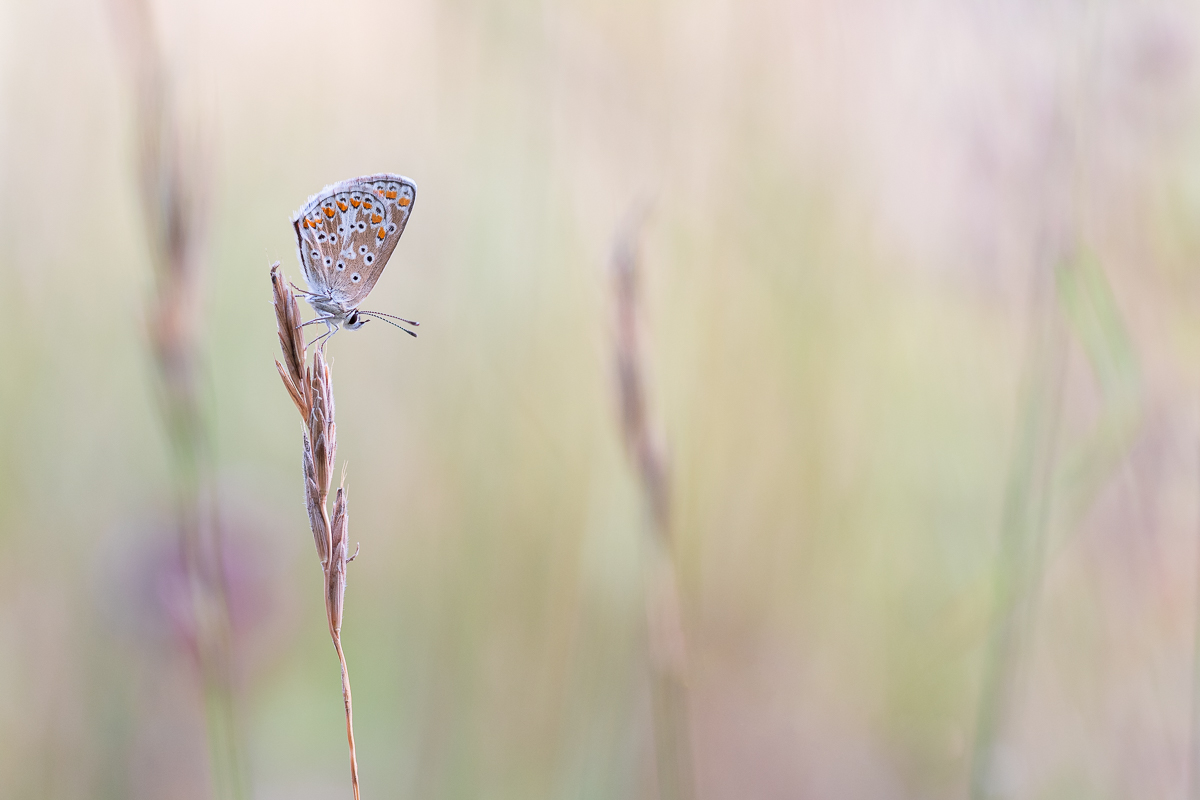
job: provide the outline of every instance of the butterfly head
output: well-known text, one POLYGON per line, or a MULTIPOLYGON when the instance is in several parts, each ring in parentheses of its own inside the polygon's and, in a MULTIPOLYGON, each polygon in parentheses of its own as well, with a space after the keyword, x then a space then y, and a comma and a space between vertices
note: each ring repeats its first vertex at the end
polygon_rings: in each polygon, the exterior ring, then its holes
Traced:
POLYGON ((365 317, 360 315, 357 309, 353 309, 344 317, 344 327, 348 330, 355 330, 366 324, 369 320, 365 317))

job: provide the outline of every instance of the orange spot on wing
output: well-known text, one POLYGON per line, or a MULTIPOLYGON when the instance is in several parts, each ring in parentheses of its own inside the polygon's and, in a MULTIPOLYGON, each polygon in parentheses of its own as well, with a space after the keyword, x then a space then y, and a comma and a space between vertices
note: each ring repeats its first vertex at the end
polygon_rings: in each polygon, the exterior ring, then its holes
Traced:
POLYGON ((302 222, 302 227, 307 228, 311 227, 310 226, 310 222, 308 218, 304 218, 302 222))
POLYGON ((343 201, 337 201, 337 204, 340 210, 343 212, 347 211, 348 207, 343 201))
POLYGON ((335 213, 333 207, 326 207, 323 209, 326 217, 331 218, 335 213))
POLYGON ((378 237, 381 241, 382 240, 384 239, 386 235, 385 230, 381 227, 378 231, 378 237))
POLYGON ((403 207, 409 206, 411 200, 407 197, 402 197, 398 200, 398 204, 403 207))
POLYGON ((361 202, 360 200, 351 199, 350 202, 353 207, 357 208, 360 206, 361 202))
POLYGON ((372 203, 369 201, 364 200, 363 203, 363 207, 367 209, 368 209, 372 208, 372 203))
POLYGON ((390 190, 385 193, 385 197, 390 200, 394 200, 397 196, 397 192, 394 190, 390 190))
POLYGON ((371 224, 379 224, 382 220, 382 215, 372 214, 371 217, 371 224))

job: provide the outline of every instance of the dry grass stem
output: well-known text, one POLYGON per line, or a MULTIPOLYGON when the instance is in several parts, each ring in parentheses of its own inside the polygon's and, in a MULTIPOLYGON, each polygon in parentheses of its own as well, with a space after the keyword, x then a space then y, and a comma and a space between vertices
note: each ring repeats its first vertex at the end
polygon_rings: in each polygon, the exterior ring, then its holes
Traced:
POLYGON ((615 317, 614 352, 621 427, 625 448, 640 479, 653 524, 653 565, 647 570, 646 603, 658 783, 660 800, 692 800, 695 794, 688 716, 687 659, 676 567, 672 550, 672 522, 668 459, 660 436, 650 423, 646 397, 646 371, 640 341, 638 222, 633 221, 617 239, 613 257, 615 317))
POLYGON ((284 384, 303 419, 308 420, 311 399, 306 361, 306 349, 304 341, 298 302, 290 290, 279 269, 273 268, 271 273, 278 331, 284 363, 275 362, 284 384), (281 297, 288 298, 281 301, 281 297))
POLYGON ((291 288, 283 277, 279 263, 270 268, 278 332, 283 358, 276 366, 283 382, 304 423, 302 464, 305 487, 305 504, 325 581, 324 592, 329 628, 340 666, 354 798, 360 798, 353 726, 352 699, 349 677, 340 637, 342 624, 346 581, 346 565, 356 557, 348 555, 348 497, 344 487, 338 487, 331 516, 328 503, 337 451, 334 396, 331 371, 321 349, 316 349, 310 367, 303 337, 298 303, 291 288))
POLYGON ((636 224, 631 226, 618 240, 613 257, 615 289, 616 325, 615 355, 622 428, 625 445, 639 472, 655 523, 655 532, 666 538, 670 530, 670 500, 667 482, 667 461, 664 447, 651 429, 647 418, 644 369, 640 343, 639 306, 639 280, 636 224))

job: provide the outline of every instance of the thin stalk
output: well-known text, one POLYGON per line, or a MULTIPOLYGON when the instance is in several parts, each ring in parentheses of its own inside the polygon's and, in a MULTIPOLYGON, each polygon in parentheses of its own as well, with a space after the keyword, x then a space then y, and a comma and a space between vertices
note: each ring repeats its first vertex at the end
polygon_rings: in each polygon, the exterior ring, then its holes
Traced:
POLYGON ((1006 797, 1009 793, 1009 768, 1001 742, 1012 711, 1025 645, 1034 619, 1041 579, 1050 509, 1067 340, 1066 329, 1054 299, 1050 270, 1042 270, 1035 278, 1035 294, 1017 430, 1002 519, 997 560, 993 619, 985 656, 970 774, 970 798, 977 800, 1006 797))
POLYGON ((1188 784, 1188 800, 1200 800, 1200 536, 1197 541, 1196 569, 1197 581, 1195 599, 1195 609, 1192 674, 1191 679, 1191 715, 1189 735, 1188 784))
POLYGON ((343 694, 345 708, 348 743, 352 782, 355 800, 359 800, 359 793, 358 774, 353 727, 352 696, 348 671, 339 636, 335 636, 333 640, 340 664, 343 694))
POLYGON ((619 237, 614 250, 613 263, 616 324, 614 347, 621 427, 625 448, 640 481, 649 510, 651 563, 646 571, 646 605, 655 753, 660 800, 692 800, 695 795, 688 706, 686 646, 672 542, 672 507, 667 453, 650 421, 647 408, 645 367, 641 350, 639 316, 638 233, 640 219, 635 217, 619 237))

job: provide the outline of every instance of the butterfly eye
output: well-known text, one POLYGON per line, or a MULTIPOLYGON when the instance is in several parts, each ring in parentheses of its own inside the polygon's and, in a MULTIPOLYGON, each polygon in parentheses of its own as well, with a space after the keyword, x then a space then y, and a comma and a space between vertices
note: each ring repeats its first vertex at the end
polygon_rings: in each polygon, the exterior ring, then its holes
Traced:
POLYGON ((374 258, 373 255, 369 254, 365 256, 365 263, 369 264, 373 263, 374 258))
POLYGON ((360 274, 358 273, 352 273, 351 278, 352 282, 358 282, 361 278, 360 274))

